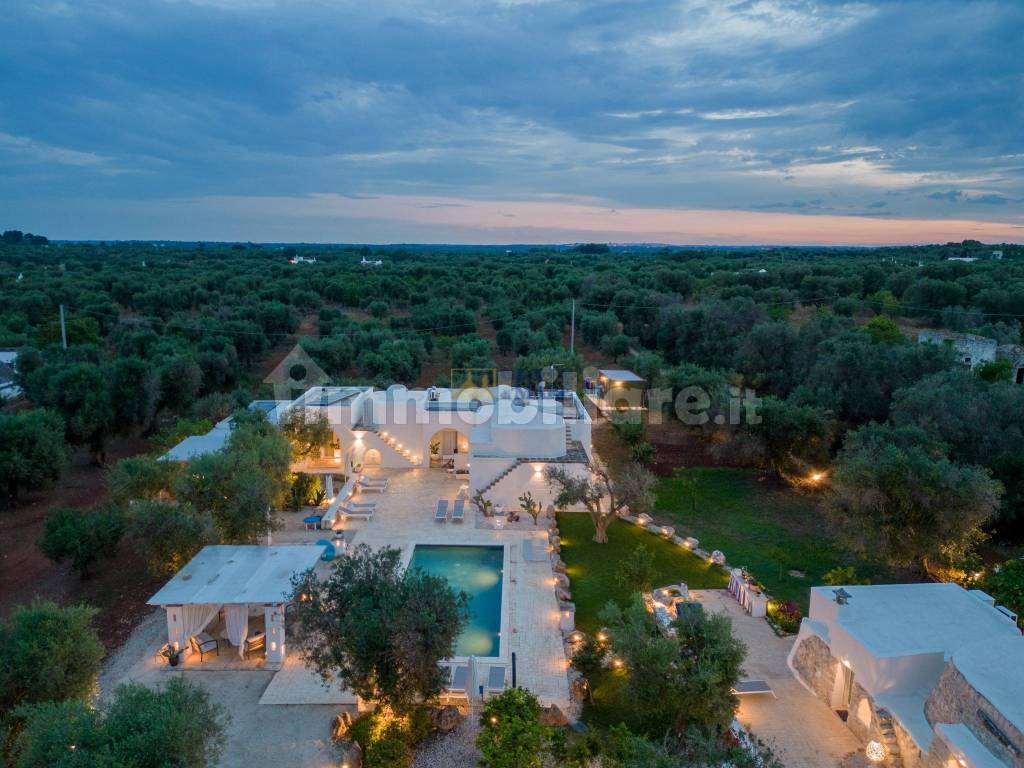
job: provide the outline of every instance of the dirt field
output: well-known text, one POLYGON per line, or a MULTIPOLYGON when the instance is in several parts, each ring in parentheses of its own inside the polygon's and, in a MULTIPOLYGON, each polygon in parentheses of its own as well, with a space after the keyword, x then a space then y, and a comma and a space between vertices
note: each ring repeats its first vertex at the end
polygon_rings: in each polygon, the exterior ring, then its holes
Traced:
MULTIPOLYGON (((127 544, 123 544, 117 559, 99 562, 91 579, 81 581, 66 564, 56 565, 45 557, 36 545, 49 509, 56 507, 90 508, 107 500, 106 469, 94 466, 87 451, 79 451, 58 484, 45 492, 28 495, 18 507, 0 513, 0 617, 6 617, 15 605, 31 602, 36 595, 61 604, 88 603, 100 609, 101 613, 96 623, 101 638, 108 648, 118 647, 127 637, 132 628, 147 611, 144 602, 160 586, 147 573, 144 565, 127 544)), ((114 441, 109 445, 108 460, 112 466, 118 459, 148 451, 148 443, 143 438, 127 438, 114 441)))

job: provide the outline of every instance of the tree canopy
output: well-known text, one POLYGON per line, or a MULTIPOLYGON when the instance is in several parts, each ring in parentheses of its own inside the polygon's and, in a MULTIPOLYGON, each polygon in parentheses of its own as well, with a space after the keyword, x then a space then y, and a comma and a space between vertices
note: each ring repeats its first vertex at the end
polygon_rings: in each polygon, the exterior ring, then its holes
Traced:
POLYGON ((387 547, 375 551, 362 544, 345 557, 334 560, 329 577, 322 580, 311 572, 294 579, 292 647, 298 649, 303 659, 325 679, 337 679, 363 699, 379 702, 401 713, 440 694, 446 679, 439 662, 454 655, 455 642, 468 618, 468 596, 454 591, 445 579, 416 569, 402 570, 399 549, 387 547))

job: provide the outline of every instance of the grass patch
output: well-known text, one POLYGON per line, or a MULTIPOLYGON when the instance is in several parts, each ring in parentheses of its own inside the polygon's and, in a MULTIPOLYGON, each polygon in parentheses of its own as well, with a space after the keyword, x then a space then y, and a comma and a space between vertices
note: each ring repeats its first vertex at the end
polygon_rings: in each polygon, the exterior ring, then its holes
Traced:
POLYGON ((819 584, 825 572, 839 565, 853 565, 859 576, 877 582, 893 581, 897 575, 884 565, 859 558, 842 547, 829 533, 828 525, 815 500, 758 480, 754 471, 714 468, 693 468, 685 471, 696 476, 699 489, 696 512, 691 512, 691 500, 676 478, 663 478, 658 483, 654 517, 675 526, 677 534, 696 537, 705 551, 722 550, 733 565, 746 567, 767 589, 771 596, 782 601, 795 600, 806 614, 810 587, 819 584), (790 576, 789 570, 803 572, 804 578, 790 576))
POLYGON ((591 634, 601 627, 597 616, 610 599, 624 606, 632 596, 628 588, 623 587, 617 580, 617 570, 619 561, 642 543, 653 555, 656 574, 655 586, 683 582, 696 589, 727 587, 728 578, 723 569, 709 564, 682 548, 635 525, 618 520, 613 521, 608 530, 608 544, 593 543, 593 525, 587 513, 558 513, 557 520, 561 537, 561 556, 566 564, 576 611, 575 622, 580 630, 591 634))

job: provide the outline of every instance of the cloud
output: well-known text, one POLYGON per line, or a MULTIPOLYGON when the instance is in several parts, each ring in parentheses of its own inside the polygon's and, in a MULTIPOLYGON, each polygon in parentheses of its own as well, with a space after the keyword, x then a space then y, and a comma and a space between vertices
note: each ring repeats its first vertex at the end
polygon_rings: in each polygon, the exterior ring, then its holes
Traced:
MULTIPOLYGON (((800 214, 823 226, 827 215, 864 214, 929 222, 965 209, 973 220, 1024 221, 1023 61, 1017 55, 1024 5, 1013 0, 968 4, 951 0, 692 0, 523 2, 346 0, 111 0, 98 6, 37 0, 8 8, 8 25, 19 30, 0 50, 0 200, 35 202, 57 222, 83 197, 96 200, 88 226, 103 224, 107 238, 147 221, 129 222, 123 201, 222 199, 257 195, 306 200, 323 193, 351 198, 505 199, 557 203, 600 197, 599 206, 621 210, 723 210, 800 214), (899 195, 899 216, 878 200, 899 195)), ((404 239, 427 239, 443 230, 414 218, 403 224, 404 239)), ((307 240, 296 215, 290 238, 307 240)), ((196 219, 179 219, 182 238, 196 219)))
POLYGON ((97 167, 109 162, 108 158, 93 152, 82 151, 60 146, 51 145, 23 136, 17 136, 5 133, 0 133, 0 152, 4 152, 15 159, 32 162, 80 167, 97 167))

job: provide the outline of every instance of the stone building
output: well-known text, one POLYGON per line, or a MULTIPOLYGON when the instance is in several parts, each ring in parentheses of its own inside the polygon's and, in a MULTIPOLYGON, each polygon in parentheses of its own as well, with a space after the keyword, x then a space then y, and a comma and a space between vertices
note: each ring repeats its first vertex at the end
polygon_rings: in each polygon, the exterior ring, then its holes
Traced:
POLYGON ((809 614, 803 621, 788 661, 793 674, 816 696, 826 703, 873 752, 884 752, 885 764, 910 768, 1024 768, 1024 641, 1013 614, 979 590, 966 591, 956 584, 929 584, 812 588, 809 614))
POLYGON ((983 362, 990 362, 996 358, 997 346, 996 340, 979 335, 938 330, 924 330, 918 334, 918 343, 922 344, 926 343, 945 344, 953 347, 959 360, 972 368, 983 362))
POLYGON ((1009 360, 1012 366, 1012 381, 1018 384, 1024 384, 1024 347, 1012 344, 1000 345, 997 350, 997 357, 1004 359, 1009 360))

